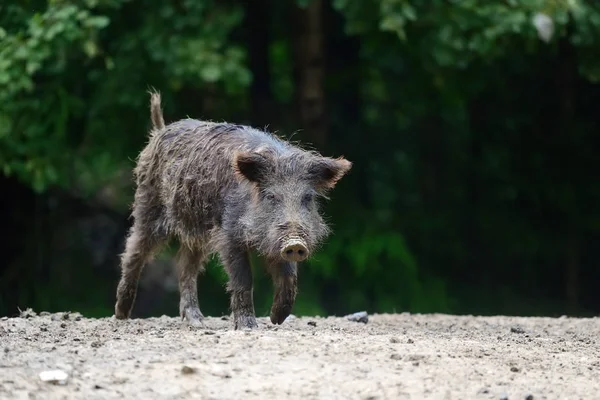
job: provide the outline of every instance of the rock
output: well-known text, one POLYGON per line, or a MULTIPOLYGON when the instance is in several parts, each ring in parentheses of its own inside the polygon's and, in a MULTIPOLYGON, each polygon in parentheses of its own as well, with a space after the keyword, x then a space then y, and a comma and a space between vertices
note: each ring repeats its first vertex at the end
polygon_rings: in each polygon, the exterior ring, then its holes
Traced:
POLYGON ((409 344, 414 344, 414 340, 410 338, 407 340, 408 345, 409 344))
POLYGON ((400 341, 399 339, 395 337, 391 337, 390 339, 390 343, 399 343, 400 341))
POLYGON ((403 357, 399 354, 395 354, 397 353, 393 354, 389 357, 393 360, 401 360, 402 358, 403 357))
POLYGON ((514 333, 521 334, 525 333, 524 329, 519 326, 512 326, 510 329, 511 332, 514 333))
POLYGON ((309 321, 307 324, 310 326, 316 327, 317 325, 318 324, 314 321, 309 321))
POLYGON ((187 375, 195 373, 197 371, 193 368, 188 366, 183 366, 181 370, 181 373, 185 375, 187 375))
POLYGON ((47 371, 44 371, 39 374, 40 379, 44 382, 53 384, 66 385, 68 378, 68 374, 61 370, 51 370, 47 371))
POLYGON ((31 318, 37 316, 37 314, 30 308, 28 308, 24 311, 19 310, 20 312, 20 317, 23 318, 31 318))
POLYGON ((534 396, 530 394, 526 396, 525 399, 526 400, 534 400, 534 396))
POLYGON ((499 398, 499 400, 509 400, 508 395, 506 393, 502 393, 499 398))
POLYGON ((367 323, 368 321, 368 315, 366 311, 361 311, 363 312, 359 312, 352 314, 346 316, 347 319, 354 322, 367 323))
POLYGON ((220 320, 227 321, 229 320, 229 316, 225 316, 225 315, 220 318, 222 319, 220 320))
POLYGON ((521 370, 518 367, 514 366, 513 365, 510 369, 511 372, 518 372, 521 370))

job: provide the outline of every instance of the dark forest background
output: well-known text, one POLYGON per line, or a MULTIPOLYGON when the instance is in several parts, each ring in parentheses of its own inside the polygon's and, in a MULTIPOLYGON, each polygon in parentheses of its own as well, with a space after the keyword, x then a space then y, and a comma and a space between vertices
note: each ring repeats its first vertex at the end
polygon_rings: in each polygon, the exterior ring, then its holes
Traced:
MULTIPOLYGON (((81 311, 86 316, 112 316, 118 275, 118 257, 123 247, 133 193, 131 171, 150 127, 147 90, 154 87, 162 93, 166 122, 187 116, 249 124, 313 145, 325 155, 344 155, 355 163, 351 173, 339 183, 325 209, 335 233, 320 252, 301 268, 296 314, 343 314, 356 311, 536 315, 596 315, 600 310, 600 162, 600 3, 562 0, 363 0, 241 1, 179 0, 160 2, 145 0, 3 0, 0 4, 0 169, 0 315, 15 315, 20 309, 81 311)), ((172 248, 144 269, 134 316, 178 315, 177 283, 172 273, 172 248)), ((228 314, 225 275, 214 259, 199 286, 200 305, 205 315, 228 314)), ((271 302, 271 282, 256 259, 256 313, 266 316, 271 302)))

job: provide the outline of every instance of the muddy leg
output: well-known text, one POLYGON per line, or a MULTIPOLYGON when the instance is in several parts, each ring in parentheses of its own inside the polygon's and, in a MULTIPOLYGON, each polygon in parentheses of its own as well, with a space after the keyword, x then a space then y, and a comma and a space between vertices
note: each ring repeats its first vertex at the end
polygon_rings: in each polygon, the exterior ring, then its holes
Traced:
POLYGON ((199 308, 197 292, 197 278, 199 274, 203 270, 204 254, 201 250, 187 248, 183 244, 178 253, 177 268, 179 282, 180 300, 180 313, 181 317, 187 320, 192 326, 201 326, 204 317, 199 308))
POLYGON ((286 318, 290 315, 294 304, 297 292, 297 264, 289 262, 273 263, 269 268, 273 279, 274 287, 274 296, 273 303, 270 315, 270 319, 273 324, 282 324, 286 318))
POLYGON ((139 278, 145 264, 152 256, 155 251, 164 243, 164 239, 159 239, 150 234, 151 230, 145 230, 134 224, 130 231, 127 241, 125 250, 121 257, 121 277, 117 289, 117 298, 115 306, 115 316, 119 319, 126 319, 130 317, 131 312, 136 297, 139 278))
POLYGON ((231 244, 226 244, 219 252, 222 263, 229 276, 229 280, 227 289, 231 297, 231 306, 234 316, 234 329, 250 328, 254 328, 258 326, 256 321, 253 300, 253 278, 247 250, 238 246, 231 244))

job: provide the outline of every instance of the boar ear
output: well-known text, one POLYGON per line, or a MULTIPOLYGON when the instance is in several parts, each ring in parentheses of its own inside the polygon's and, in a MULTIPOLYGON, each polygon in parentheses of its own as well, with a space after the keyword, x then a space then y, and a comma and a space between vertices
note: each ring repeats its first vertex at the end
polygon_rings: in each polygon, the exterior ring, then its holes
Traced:
POLYGON ((318 157, 309 168, 309 175, 311 179, 313 179, 318 187, 326 190, 328 189, 332 189, 336 184, 352 167, 352 163, 345 158, 341 157, 335 159, 327 157, 318 157))
POLYGON ((238 152, 234 154, 233 163, 234 170, 236 174, 252 182, 257 183, 263 181, 266 175, 270 164, 267 158, 260 154, 253 152, 238 152))

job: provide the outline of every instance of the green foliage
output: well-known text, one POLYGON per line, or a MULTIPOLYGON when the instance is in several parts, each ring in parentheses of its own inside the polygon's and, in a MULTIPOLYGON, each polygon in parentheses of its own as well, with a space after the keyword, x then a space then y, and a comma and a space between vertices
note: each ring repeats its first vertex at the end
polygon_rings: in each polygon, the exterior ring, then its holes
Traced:
POLYGON ((242 16, 240 7, 220 7, 211 1, 188 1, 151 8, 149 3, 140 17, 133 17, 139 4, 119 0, 78 2, 50 1, 45 10, 38 12, 13 4, 0 7, 0 103, 4 105, 0 113, 0 164, 5 175, 14 175, 40 192, 52 184, 91 193, 115 179, 115 174, 129 164, 123 163, 129 154, 135 153, 144 138, 147 115, 124 122, 127 113, 142 108, 148 100, 143 94, 153 83, 159 84, 163 90, 180 91, 182 87, 191 88, 215 83, 231 96, 238 96, 250 82, 251 76, 245 64, 245 50, 227 41, 231 30, 239 24, 242 16), (74 121, 80 121, 79 126, 74 126, 74 121), (120 132, 128 133, 125 139, 120 132))

